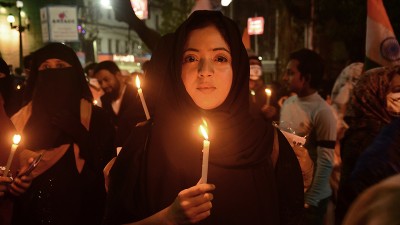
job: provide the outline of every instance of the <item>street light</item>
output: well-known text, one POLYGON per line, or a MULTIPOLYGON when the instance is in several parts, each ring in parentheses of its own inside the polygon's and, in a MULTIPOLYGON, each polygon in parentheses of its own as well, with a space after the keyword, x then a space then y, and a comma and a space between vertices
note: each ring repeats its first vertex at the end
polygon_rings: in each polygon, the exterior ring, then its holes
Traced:
POLYGON ((16 1, 16 6, 18 10, 18 25, 14 25, 13 23, 15 23, 15 17, 11 14, 8 15, 7 20, 10 24, 11 29, 16 29, 19 33, 19 60, 20 68, 23 69, 23 53, 22 36, 22 32, 27 28, 29 31, 29 23, 27 19, 26 23, 27 21, 26 27, 22 26, 22 18, 21 13, 23 5, 23 2, 19 0, 16 1))

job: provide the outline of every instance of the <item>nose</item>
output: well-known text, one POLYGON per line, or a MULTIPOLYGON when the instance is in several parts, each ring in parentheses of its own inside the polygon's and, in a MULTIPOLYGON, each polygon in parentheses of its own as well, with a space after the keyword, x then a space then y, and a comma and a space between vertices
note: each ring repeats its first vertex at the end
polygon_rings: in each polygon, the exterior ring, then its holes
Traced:
POLYGON ((213 63, 212 64, 211 60, 203 59, 201 59, 198 65, 198 73, 200 77, 209 77, 213 75, 214 74, 214 70, 213 63))

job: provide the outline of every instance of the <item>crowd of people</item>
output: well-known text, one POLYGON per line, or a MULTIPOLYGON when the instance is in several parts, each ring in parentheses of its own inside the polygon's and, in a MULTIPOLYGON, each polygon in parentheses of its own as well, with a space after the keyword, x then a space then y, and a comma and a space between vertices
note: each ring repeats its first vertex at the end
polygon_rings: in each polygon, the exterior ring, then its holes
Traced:
POLYGON ((398 181, 399 165, 400 66, 392 66, 363 71, 363 63, 353 63, 344 69, 332 91, 332 103, 319 94, 325 69, 324 61, 316 51, 301 48, 290 54, 280 82, 266 83, 262 73, 262 61, 245 49, 236 23, 219 12, 198 10, 192 13, 175 32, 164 36, 160 39, 141 79, 147 84, 145 92, 150 118, 146 114, 143 103, 136 87, 126 79, 116 63, 112 61, 93 63, 83 68, 72 48, 60 43, 50 43, 30 54, 26 66, 27 79, 22 94, 15 95, 9 68, 5 60, 0 60, 0 165, 5 165, 9 159, 13 134, 19 133, 22 137, 15 154, 9 171, 0 170, 0 224, 64 224, 68 225, 161 224, 180 224, 329 225, 334 223, 338 225, 368 224, 367 220, 399 222, 398 214, 383 210, 396 208, 400 202, 398 181), (201 125, 208 133, 203 137, 198 130, 201 125), (205 167, 208 179, 201 178, 205 167), (337 209, 329 210, 330 202, 337 209), (374 205, 383 209, 375 210, 374 205))

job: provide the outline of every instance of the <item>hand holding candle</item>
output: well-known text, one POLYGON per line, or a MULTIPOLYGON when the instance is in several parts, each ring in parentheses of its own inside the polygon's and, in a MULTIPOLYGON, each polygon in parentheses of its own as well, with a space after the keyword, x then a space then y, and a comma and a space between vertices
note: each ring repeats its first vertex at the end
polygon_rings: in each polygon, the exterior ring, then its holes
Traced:
POLYGON ((203 146, 203 155, 202 168, 202 172, 201 179, 200 183, 207 183, 208 167, 209 151, 210 141, 208 140, 208 136, 206 128, 202 125, 200 125, 200 131, 204 137, 203 146))
POLYGON ((256 100, 255 97, 255 92, 256 91, 252 90, 250 92, 252 99, 252 100, 255 104, 256 100))
POLYGON ((147 105, 144 98, 142 90, 140 86, 140 81, 139 76, 136 76, 136 85, 138 89, 138 93, 141 100, 142 106, 143 106, 147 121, 148 120, 150 119, 150 115, 148 110, 147 105))
POLYGON ((267 88, 265 89, 266 95, 266 105, 270 105, 270 100, 272 93, 273 92, 269 89, 267 88))
POLYGON ((21 139, 21 136, 17 134, 13 136, 13 144, 12 144, 10 153, 6 166, 5 170, 3 174, 3 177, 6 177, 8 174, 11 164, 13 160, 14 154, 16 150, 21 139))

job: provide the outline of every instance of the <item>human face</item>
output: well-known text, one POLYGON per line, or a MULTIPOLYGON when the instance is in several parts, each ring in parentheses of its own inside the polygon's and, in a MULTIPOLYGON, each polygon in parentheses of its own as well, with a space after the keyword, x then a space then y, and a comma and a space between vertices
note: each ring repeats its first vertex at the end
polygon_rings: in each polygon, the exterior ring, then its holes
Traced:
POLYGON ((101 88, 102 88, 105 93, 111 95, 112 99, 116 99, 119 97, 120 87, 121 86, 119 80, 117 79, 117 75, 112 74, 112 73, 107 70, 99 70, 95 75, 101 88))
POLYGON ((282 78, 283 82, 286 86, 289 92, 294 92, 297 94, 299 94, 303 88, 305 83, 305 81, 298 69, 299 61, 297 60, 290 60, 287 65, 286 70, 282 78))
POLYGON ((191 31, 186 42, 182 62, 182 70, 181 77, 187 92, 191 97, 197 106, 203 109, 213 109, 221 105, 228 95, 232 84, 233 75, 231 62, 232 60, 229 47, 218 30, 215 26, 207 26, 207 27, 191 31))
POLYGON ((71 65, 63 60, 54 58, 50 59, 48 59, 42 63, 41 64, 38 69, 40 71, 41 71, 49 69, 56 69, 63 68, 72 67, 71 65))

